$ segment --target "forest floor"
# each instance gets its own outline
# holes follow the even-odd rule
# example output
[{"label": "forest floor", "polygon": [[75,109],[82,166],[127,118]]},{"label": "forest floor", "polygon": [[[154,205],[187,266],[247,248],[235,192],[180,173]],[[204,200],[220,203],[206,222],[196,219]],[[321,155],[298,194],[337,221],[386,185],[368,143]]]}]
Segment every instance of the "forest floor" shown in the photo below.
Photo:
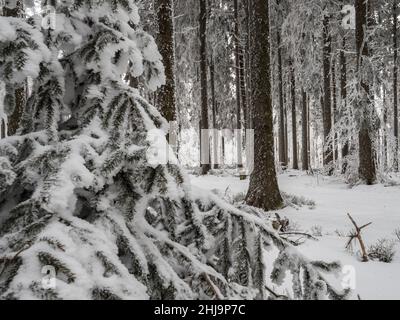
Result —
[{"label": "forest floor", "polygon": [[[340,261],[343,266],[351,266],[346,272],[355,271],[353,298],[370,299],[400,299],[400,241],[395,234],[396,229],[400,230],[400,186],[386,187],[382,185],[366,186],[358,186],[351,188],[337,178],[320,176],[310,176],[298,171],[289,171],[279,176],[280,189],[286,194],[298,196],[313,201],[316,205],[288,206],[278,212],[281,217],[288,217],[293,228],[310,233],[317,237],[319,241],[309,240],[298,247],[303,254],[311,259],[328,261]],[[352,251],[344,249],[348,240],[347,236],[352,229],[352,225],[347,215],[349,212],[360,226],[372,222],[370,226],[363,231],[363,237],[367,247],[373,245],[381,238],[397,240],[395,248],[397,252],[392,263],[385,263],[374,261],[364,263],[359,260],[359,244],[355,244]],[[229,193],[233,196],[242,195],[247,191],[248,181],[240,181],[238,177],[228,174],[215,176],[211,175],[202,177],[190,175],[193,185],[208,190],[217,190],[224,194]]]}]

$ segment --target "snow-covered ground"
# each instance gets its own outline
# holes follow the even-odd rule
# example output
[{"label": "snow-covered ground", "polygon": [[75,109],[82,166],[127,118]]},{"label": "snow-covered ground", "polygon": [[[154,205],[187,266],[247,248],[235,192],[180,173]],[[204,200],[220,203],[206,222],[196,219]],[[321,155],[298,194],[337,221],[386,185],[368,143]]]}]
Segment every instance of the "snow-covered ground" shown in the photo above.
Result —
[{"label": "snow-covered ground", "polygon": [[[397,241],[396,249],[397,253],[392,263],[371,262],[361,263],[358,257],[358,242],[354,247],[353,254],[345,249],[348,234],[352,229],[352,225],[346,214],[350,213],[360,226],[370,222],[374,223],[362,232],[367,248],[381,238],[397,239],[394,233],[396,229],[400,229],[400,186],[386,187],[382,185],[368,186],[358,186],[351,189],[343,183],[336,179],[319,176],[309,176],[303,173],[295,171],[290,171],[279,176],[279,184],[282,191],[291,195],[301,196],[315,202],[315,207],[287,207],[282,210],[278,211],[280,215],[289,218],[292,225],[297,225],[300,230],[310,232],[317,230],[322,230],[322,236],[318,237],[319,241],[309,240],[298,248],[309,258],[328,261],[340,261],[345,267],[344,272],[350,276],[355,272],[355,282],[354,299],[358,295],[363,299],[400,299],[400,245]],[[247,191],[248,181],[240,181],[238,177],[230,175],[222,176],[209,176],[203,177],[191,176],[192,183],[201,188],[209,190],[216,189],[224,193],[228,191],[234,195]]]}]

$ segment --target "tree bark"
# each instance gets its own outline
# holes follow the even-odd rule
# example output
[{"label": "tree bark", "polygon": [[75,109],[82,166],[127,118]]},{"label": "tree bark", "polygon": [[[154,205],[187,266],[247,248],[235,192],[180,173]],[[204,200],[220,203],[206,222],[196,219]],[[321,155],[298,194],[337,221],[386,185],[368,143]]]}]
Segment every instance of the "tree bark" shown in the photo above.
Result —
[{"label": "tree bark", "polygon": [[394,65],[393,70],[393,96],[394,102],[393,106],[394,112],[394,135],[395,139],[394,162],[394,169],[397,173],[399,170],[399,130],[398,107],[398,54],[397,31],[397,23],[398,25],[397,18],[398,14],[397,12],[398,0],[393,0],[393,44],[394,50],[393,61]]},{"label": "tree bark", "polygon": [[[359,74],[359,85],[360,93],[362,97],[358,104],[364,103],[368,106],[363,106],[359,105],[358,107],[365,109],[370,107],[371,101],[369,81],[362,74],[363,70],[364,58],[369,56],[367,36],[365,32],[367,29],[367,21],[368,3],[364,0],[355,0],[356,18],[356,37],[357,59],[357,70]],[[373,148],[370,133],[370,119],[365,117],[365,113],[369,114],[369,112],[365,112],[366,110],[361,112],[361,120],[359,134],[359,176],[360,180],[369,185],[374,183],[376,180],[376,171],[373,154]]]},{"label": "tree bark", "polygon": [[0,139],[2,139],[6,137],[6,123],[4,119],[0,119]]},{"label": "tree bark", "polygon": [[246,68],[246,89],[247,95],[246,93],[247,103],[247,127],[245,128],[253,129],[253,114],[251,96],[251,70],[250,66],[251,62],[250,60],[251,38],[251,23],[250,19],[251,1],[253,0],[244,0],[244,5],[246,20],[245,18],[246,24],[246,48],[245,52],[246,56],[245,62]]},{"label": "tree bark", "polygon": [[325,167],[331,164],[333,160],[333,156],[332,149],[327,145],[329,137],[332,127],[332,120],[331,99],[330,76],[330,63],[332,47],[331,46],[331,38],[329,28],[329,24],[330,20],[329,16],[325,15],[323,22],[323,67],[324,89],[323,121],[324,135],[324,150],[323,163]]},{"label": "tree bark", "polygon": [[218,151],[219,149],[219,138],[217,132],[218,128],[217,121],[217,107],[215,89],[215,72],[214,59],[213,55],[211,55],[210,64],[210,71],[211,93],[212,108],[213,134],[213,152],[214,166],[213,164],[214,169],[218,169],[219,167]]},{"label": "tree bark", "polygon": [[383,156],[383,168],[385,172],[387,171],[388,167],[388,136],[387,132],[388,116],[388,111],[386,97],[386,88],[383,88]]},{"label": "tree bark", "polygon": [[241,73],[240,50],[241,52],[240,43],[240,34],[239,27],[240,29],[239,16],[239,11],[238,0],[234,0],[234,8],[235,28],[234,32],[235,54],[235,63],[236,97],[236,126],[237,132],[236,130],[237,146],[237,162],[238,168],[243,168],[242,151],[242,139],[241,131],[242,127],[241,118],[241,112],[244,101],[241,100]]},{"label": "tree bark", "polygon": [[282,56],[281,39],[280,30],[278,30],[277,33],[278,60],[278,68],[279,78],[278,82],[279,90],[279,143],[279,159],[281,166],[286,167],[287,165],[287,160],[285,152],[285,133],[284,112],[283,89],[283,73]]},{"label": "tree bark", "polygon": [[284,101],[284,134],[285,144],[284,148],[285,152],[286,165],[290,164],[289,163],[289,146],[288,127],[288,112],[287,108],[288,98],[288,94],[287,90],[285,90]]},{"label": "tree bark", "polygon": [[[200,26],[199,30],[200,44],[200,71],[201,93],[201,115],[200,128],[201,144],[199,145],[207,146],[209,153],[209,132],[208,105],[207,70],[207,34],[206,36],[207,28],[207,0],[200,0],[200,13],[199,20]],[[208,158],[210,157],[205,156],[202,160],[201,167],[201,171],[202,175],[207,175],[211,168]],[[206,154],[202,147],[201,154]],[[207,140],[204,143],[203,139]]]},{"label": "tree bark", "polygon": [[[7,131],[7,135],[11,136],[16,134],[20,124],[21,119],[26,102],[26,84],[21,84],[15,88],[13,93],[14,97],[14,104],[13,108],[8,109],[13,110],[12,114],[8,116]],[[17,1],[14,8],[10,8],[5,5],[3,7],[3,16],[8,17],[20,17],[23,13],[23,1]]]},{"label": "tree bark", "polygon": [[[346,44],[346,38],[343,36],[342,49],[340,53],[341,77],[340,82],[341,98],[342,108],[347,109],[347,63],[345,54]],[[350,142],[347,138],[342,148],[342,173],[345,174],[348,166],[347,159],[350,149]],[[346,127],[350,125],[348,121],[346,123]],[[348,133],[346,130],[344,133],[346,136]]]},{"label": "tree bark", "polygon": [[254,118],[255,142],[254,159],[255,167],[251,175],[249,190],[246,199],[247,204],[268,211],[277,209],[282,206],[282,198],[278,186],[275,167],[274,142],[273,131],[273,114],[271,90],[270,49],[269,37],[270,33],[269,28],[269,0],[253,0],[252,3],[251,19],[253,28],[252,37],[251,59],[252,79],[252,102],[254,106]]},{"label": "tree bark", "polygon": [[337,142],[338,144],[336,127],[337,121],[337,98],[336,77],[336,60],[337,59],[333,58],[331,69],[333,70],[331,71],[332,77],[332,108],[333,128],[333,134],[334,140],[332,144],[332,146],[334,153],[333,158],[334,156],[335,166],[339,157],[338,154]]},{"label": "tree bark", "polygon": [[163,62],[165,69],[166,83],[159,91],[157,97],[157,105],[162,114],[167,121],[176,121],[175,84],[175,61],[174,38],[173,6],[173,0],[156,0],[155,4],[157,9],[158,25],[158,32],[157,41],[159,50],[163,58]]},{"label": "tree bark", "polygon": [[294,66],[292,61],[290,61],[291,83],[291,88],[292,110],[292,153],[293,169],[298,170],[299,168],[298,160],[297,133],[297,124],[296,103],[296,86],[295,73]]},{"label": "tree bark", "polygon": [[308,121],[307,100],[307,94],[305,90],[303,88],[302,93],[302,168],[305,172],[309,170],[309,163],[308,144]]}]

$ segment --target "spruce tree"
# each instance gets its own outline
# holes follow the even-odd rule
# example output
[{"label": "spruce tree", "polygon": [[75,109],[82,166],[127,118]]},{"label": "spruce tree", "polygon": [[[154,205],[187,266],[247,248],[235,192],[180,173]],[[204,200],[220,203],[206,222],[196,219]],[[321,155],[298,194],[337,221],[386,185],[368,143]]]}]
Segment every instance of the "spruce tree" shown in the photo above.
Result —
[{"label": "spruce tree", "polygon": [[255,140],[254,161],[255,167],[251,175],[249,188],[246,200],[248,204],[266,210],[274,210],[282,206],[282,198],[279,189],[276,175],[273,132],[273,122],[271,88],[270,44],[269,39],[269,1],[259,0],[255,0],[253,4],[251,15],[253,34],[251,53],[252,57],[251,61],[252,77],[252,101],[254,105],[254,120]]}]

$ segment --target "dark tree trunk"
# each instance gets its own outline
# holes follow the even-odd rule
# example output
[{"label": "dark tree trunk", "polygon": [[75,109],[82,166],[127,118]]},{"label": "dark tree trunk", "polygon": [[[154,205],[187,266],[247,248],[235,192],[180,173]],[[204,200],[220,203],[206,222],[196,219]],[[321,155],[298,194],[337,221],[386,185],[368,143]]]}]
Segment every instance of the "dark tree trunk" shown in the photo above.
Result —
[{"label": "dark tree trunk", "polygon": [[[9,110],[13,110],[12,114],[8,116],[7,131],[7,135],[10,136],[16,134],[20,124],[21,119],[26,102],[26,84],[20,84],[19,86],[14,88],[12,93],[8,93],[14,95],[14,104],[13,108],[9,108]],[[8,8],[7,5],[3,6],[3,16],[10,17],[20,17],[23,13],[23,1],[17,1],[17,2],[14,8]]]},{"label": "dark tree trunk", "polygon": [[[342,49],[340,53],[341,77],[340,82],[341,94],[341,98],[342,108],[348,109],[347,108],[347,65],[345,53],[346,45],[346,40],[344,36],[343,38]],[[348,164],[347,163],[347,158],[349,154],[350,141],[347,138],[342,148],[342,157],[343,161],[342,166],[342,174],[346,173]],[[346,124],[346,128],[350,125],[347,120]],[[348,135],[348,131],[346,131],[342,134]],[[343,130],[347,130],[347,128],[346,129]]]},{"label": "dark tree trunk", "polygon": [[175,67],[174,34],[173,11],[173,0],[155,0],[155,5],[157,10],[158,28],[158,32],[157,41],[159,50],[163,58],[163,62],[165,69],[166,83],[159,91],[157,95],[157,106],[166,120],[170,122],[176,120],[175,86]]},{"label": "dark tree trunk", "polygon": [[247,103],[247,127],[252,130],[253,126],[253,118],[252,113],[253,115],[251,96],[251,76],[250,59],[251,37],[251,23],[250,19],[251,1],[253,0],[244,0],[244,5],[246,20],[245,18],[246,24],[246,48],[245,52],[246,60],[245,58],[246,71],[245,76],[246,74],[246,89],[247,95],[246,93]]},{"label": "dark tree trunk", "polygon": [[331,70],[332,76],[332,108],[333,128],[333,133],[334,141],[332,147],[334,146],[334,156],[335,164],[339,157],[338,154],[337,142],[338,144],[336,128],[337,120],[337,98],[336,77],[336,59],[334,58],[332,62],[332,72]]},{"label": "dark tree trunk", "polygon": [[393,106],[394,112],[394,133],[395,139],[394,162],[394,170],[398,173],[399,167],[399,130],[398,107],[398,58],[397,27],[398,21],[397,23],[398,12],[397,8],[398,4],[398,0],[393,0],[393,40],[394,54],[393,58],[394,62],[393,75],[393,96],[394,102]]},{"label": "dark tree trunk", "polygon": [[309,170],[309,164],[308,145],[308,121],[307,100],[307,94],[305,90],[303,88],[302,93],[302,168],[305,172]]},{"label": "dark tree trunk", "polygon": [[[365,32],[367,29],[367,14],[368,10],[366,0],[355,0],[356,18],[356,36],[357,60],[357,69],[360,74],[359,87],[362,92],[360,92],[362,97],[359,102],[367,105],[359,105],[360,108],[370,108],[371,101],[370,92],[370,87],[367,79],[362,74],[363,70],[364,58],[369,56],[368,42],[366,38],[367,36]],[[376,170],[374,161],[372,141],[370,134],[370,119],[364,116],[365,113],[369,114],[369,112],[361,112],[361,121],[359,135],[359,174],[360,180],[369,185],[374,183],[376,180]]]},{"label": "dark tree trunk", "polygon": [[[200,0],[200,14],[199,18],[200,22],[199,34],[200,38],[200,71],[201,93],[201,114],[200,129],[201,143],[204,139],[208,140],[205,142],[200,144],[206,146],[206,144],[209,151],[209,135],[207,130],[209,130],[208,107],[207,75],[207,34],[206,36],[207,28],[207,0]],[[210,171],[211,167],[209,160],[203,159],[201,166],[201,172],[204,176]],[[206,155],[203,149],[200,153]]]},{"label": "dark tree trunk", "polygon": [[271,90],[270,52],[269,33],[269,0],[253,0],[252,3],[251,19],[253,28],[252,31],[251,66],[252,72],[252,101],[254,105],[254,119],[255,141],[254,160],[255,166],[251,176],[249,190],[246,199],[247,204],[263,209],[267,211],[274,210],[282,206],[282,198],[278,186],[275,167],[274,142],[273,131],[273,114]]},{"label": "dark tree trunk", "polygon": [[277,33],[278,60],[278,71],[279,77],[278,81],[279,91],[279,159],[281,166],[287,167],[287,160],[285,152],[285,133],[284,112],[283,89],[283,73],[282,56],[281,39],[280,30],[278,30]]},{"label": "dark tree trunk", "polygon": [[285,144],[284,149],[285,147],[285,153],[286,165],[288,165],[289,161],[289,145],[288,128],[288,112],[286,106],[284,109],[284,115],[285,125],[284,123],[285,133],[284,135],[285,139]]},{"label": "dark tree trunk", "polygon": [[307,149],[308,157],[308,163],[309,171],[311,168],[311,115],[310,111],[311,107],[311,99],[309,95],[307,105],[307,124],[308,122],[307,129],[307,143],[308,151]]},{"label": "dark tree trunk", "polygon": [[293,63],[290,61],[291,84],[291,88],[292,110],[292,158],[293,169],[298,170],[299,168],[298,160],[297,131],[297,124],[296,103],[296,91],[295,72]]},{"label": "dark tree trunk", "polygon": [[212,108],[213,124],[213,145],[214,169],[218,169],[219,167],[218,154],[219,144],[217,132],[218,127],[217,122],[217,108],[215,90],[215,71],[214,60],[213,56],[211,56],[210,65],[210,71],[211,93]]},{"label": "dark tree trunk", "polygon": [[242,130],[241,117],[242,104],[241,97],[241,78],[240,53],[241,49],[240,46],[239,17],[239,13],[238,0],[234,0],[234,7],[235,29],[234,33],[235,51],[235,63],[236,97],[236,121],[237,137],[236,135],[237,141],[237,160],[238,168],[242,168],[243,165],[242,160],[242,141],[241,128]]},{"label": "dark tree trunk", "polygon": [[0,139],[2,139],[6,137],[6,124],[4,120],[5,119],[0,119]]},{"label": "dark tree trunk", "polygon": [[332,127],[332,120],[331,99],[330,76],[330,72],[331,46],[331,39],[329,27],[330,18],[327,16],[325,16],[323,22],[323,67],[324,89],[324,98],[323,117],[324,139],[324,150],[323,163],[325,167],[331,164],[333,160],[332,148],[327,144]]},{"label": "dark tree trunk", "polygon": [[388,167],[388,137],[387,133],[388,117],[388,111],[386,97],[386,90],[384,87],[383,92],[383,163],[384,171],[387,171]]},{"label": "dark tree trunk", "polygon": [[245,129],[249,129],[248,124],[248,111],[247,98],[246,77],[246,70],[245,66],[244,53],[245,53],[243,49],[241,49],[240,52],[239,58],[240,78],[240,89],[242,105],[244,121],[245,121]]}]

